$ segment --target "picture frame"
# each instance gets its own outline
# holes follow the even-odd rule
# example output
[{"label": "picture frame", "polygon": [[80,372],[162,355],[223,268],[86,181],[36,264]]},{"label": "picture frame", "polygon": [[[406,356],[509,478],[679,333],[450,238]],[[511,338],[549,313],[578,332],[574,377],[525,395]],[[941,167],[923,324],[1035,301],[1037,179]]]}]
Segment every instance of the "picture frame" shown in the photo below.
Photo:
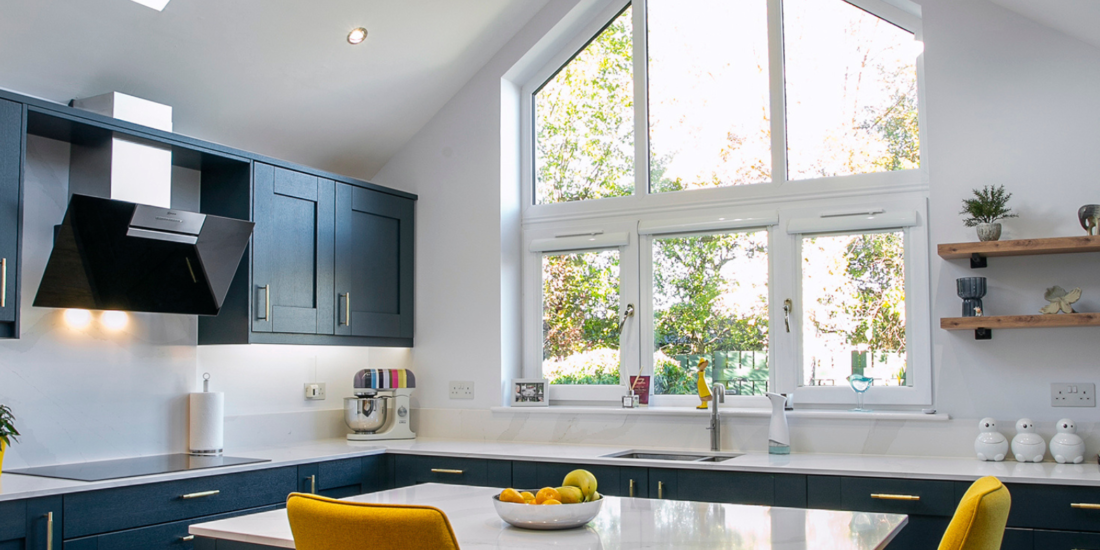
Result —
[{"label": "picture frame", "polygon": [[544,407],[549,405],[548,392],[549,394],[549,384],[548,379],[542,378],[523,378],[519,379],[512,379],[510,389],[510,406],[515,407]]}]

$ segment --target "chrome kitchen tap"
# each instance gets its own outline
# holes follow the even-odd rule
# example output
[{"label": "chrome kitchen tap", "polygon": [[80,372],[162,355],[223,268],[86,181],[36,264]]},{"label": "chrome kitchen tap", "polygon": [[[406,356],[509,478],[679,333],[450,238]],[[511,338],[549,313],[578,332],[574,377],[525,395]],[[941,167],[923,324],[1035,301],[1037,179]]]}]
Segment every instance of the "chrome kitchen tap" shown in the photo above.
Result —
[{"label": "chrome kitchen tap", "polygon": [[721,439],[721,425],[718,413],[718,407],[719,403],[724,403],[725,392],[726,388],[723,384],[717,383],[712,385],[711,415],[710,424],[708,428],[711,432],[711,451],[719,451]]}]

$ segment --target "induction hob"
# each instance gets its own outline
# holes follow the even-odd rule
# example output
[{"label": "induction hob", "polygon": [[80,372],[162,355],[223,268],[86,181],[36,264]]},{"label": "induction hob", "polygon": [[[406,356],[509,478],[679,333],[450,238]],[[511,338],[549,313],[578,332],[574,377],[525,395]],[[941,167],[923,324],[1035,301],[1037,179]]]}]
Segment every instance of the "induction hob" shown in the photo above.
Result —
[{"label": "induction hob", "polygon": [[181,453],[164,455],[57,465],[9,470],[5,470],[4,473],[16,474],[81,481],[98,481],[175,472],[266,462],[271,460],[222,456],[197,456]]}]

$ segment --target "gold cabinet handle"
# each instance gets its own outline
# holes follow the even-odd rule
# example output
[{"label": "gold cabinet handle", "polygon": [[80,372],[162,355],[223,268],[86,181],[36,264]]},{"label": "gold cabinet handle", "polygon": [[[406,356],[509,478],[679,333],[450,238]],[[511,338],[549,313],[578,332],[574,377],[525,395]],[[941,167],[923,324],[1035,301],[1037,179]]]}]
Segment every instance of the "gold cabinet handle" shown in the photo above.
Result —
[{"label": "gold cabinet handle", "polygon": [[464,474],[464,470],[458,469],[448,469],[434,468],[430,470],[433,473],[454,474],[459,475]]},{"label": "gold cabinet handle", "polygon": [[1086,503],[1071,503],[1070,506],[1075,509],[1096,510],[1100,510],[1100,504]]},{"label": "gold cabinet handle", "polygon": [[629,483],[629,497],[633,498],[634,496],[635,498],[635,480],[630,478]]},{"label": "gold cabinet handle", "polygon": [[194,540],[194,535],[188,535],[180,538],[181,542],[188,542]]},{"label": "gold cabinet handle", "polygon": [[0,258],[0,308],[6,307],[7,270],[6,258]]},{"label": "gold cabinet handle", "polygon": [[212,490],[208,491],[186,494],[182,495],[180,498],[185,500],[190,499],[200,498],[212,496],[220,494],[220,490]]},{"label": "gold cabinet handle", "polygon": [[350,291],[344,295],[345,305],[345,314],[342,323],[339,319],[337,323],[341,323],[343,327],[344,326],[350,326]]},{"label": "gold cabinet handle", "polygon": [[920,501],[920,496],[911,495],[889,494],[870,494],[872,499],[884,500],[905,501]]},{"label": "gold cabinet handle", "polygon": [[664,485],[663,481],[658,481],[658,499],[663,499],[663,489]]},{"label": "gold cabinet handle", "polygon": [[316,494],[316,475],[312,475],[309,477],[310,481],[310,493],[312,494]]},{"label": "gold cabinet handle", "polygon": [[53,538],[54,522],[53,511],[46,513],[47,522],[46,545],[46,550],[52,550],[53,546]]},{"label": "gold cabinet handle", "polygon": [[270,320],[271,309],[270,300],[270,285],[265,285],[264,289],[265,291],[265,314],[262,320]]}]

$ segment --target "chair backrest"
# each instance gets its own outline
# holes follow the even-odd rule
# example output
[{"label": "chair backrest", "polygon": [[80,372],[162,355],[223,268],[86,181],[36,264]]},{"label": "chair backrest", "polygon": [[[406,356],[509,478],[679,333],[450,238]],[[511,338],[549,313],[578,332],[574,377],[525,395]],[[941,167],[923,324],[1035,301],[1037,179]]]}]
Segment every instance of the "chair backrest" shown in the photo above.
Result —
[{"label": "chair backrest", "polygon": [[363,503],[337,500],[310,494],[291,493],[287,499],[287,512],[297,550],[352,550],[356,549],[385,550],[458,550],[459,546],[447,517],[441,510],[427,506]]},{"label": "chair backrest", "polygon": [[976,480],[963,496],[939,546],[939,550],[1000,550],[1011,505],[1011,497],[1007,488],[996,477],[988,476]]}]

